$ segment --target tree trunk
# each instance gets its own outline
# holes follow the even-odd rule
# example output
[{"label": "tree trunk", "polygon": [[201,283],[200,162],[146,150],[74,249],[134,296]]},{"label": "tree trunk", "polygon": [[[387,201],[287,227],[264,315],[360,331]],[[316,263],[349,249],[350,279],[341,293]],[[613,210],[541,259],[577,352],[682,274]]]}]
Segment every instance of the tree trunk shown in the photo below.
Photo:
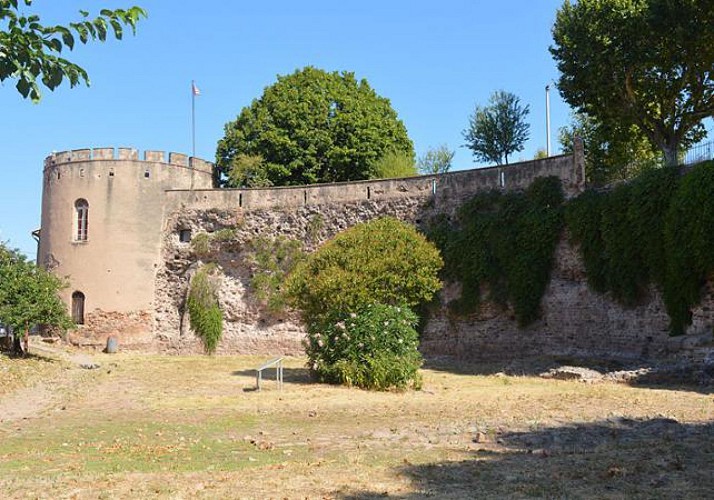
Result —
[{"label": "tree trunk", "polygon": [[662,147],[663,155],[664,153],[665,166],[674,166],[678,165],[678,148],[676,144],[672,145],[673,144],[663,144]]}]

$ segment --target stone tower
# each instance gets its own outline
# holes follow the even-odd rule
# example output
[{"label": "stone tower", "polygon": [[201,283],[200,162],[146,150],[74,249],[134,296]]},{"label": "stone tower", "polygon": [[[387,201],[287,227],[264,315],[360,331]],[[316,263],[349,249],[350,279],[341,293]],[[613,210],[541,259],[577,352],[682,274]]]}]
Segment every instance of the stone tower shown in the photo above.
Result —
[{"label": "stone tower", "polygon": [[99,148],[68,151],[49,155],[44,163],[42,210],[38,263],[58,276],[67,278],[69,285],[61,294],[76,322],[94,332],[118,333],[122,342],[131,344],[149,338],[153,329],[155,273],[160,261],[166,191],[173,189],[207,189],[212,187],[212,164],[180,154],[157,151],[146,151],[141,161],[137,150],[128,148]]}]

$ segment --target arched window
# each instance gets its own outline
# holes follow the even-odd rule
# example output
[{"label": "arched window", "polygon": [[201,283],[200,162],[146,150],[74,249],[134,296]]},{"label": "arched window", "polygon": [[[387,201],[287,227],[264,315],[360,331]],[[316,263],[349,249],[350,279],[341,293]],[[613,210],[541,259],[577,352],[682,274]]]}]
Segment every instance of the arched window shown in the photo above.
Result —
[{"label": "arched window", "polygon": [[89,203],[84,199],[78,199],[75,203],[75,232],[74,237],[75,241],[86,241],[88,236],[88,215]]},{"label": "arched window", "polygon": [[75,291],[72,295],[72,319],[76,324],[80,325],[84,325],[84,318],[85,296],[81,291]]}]

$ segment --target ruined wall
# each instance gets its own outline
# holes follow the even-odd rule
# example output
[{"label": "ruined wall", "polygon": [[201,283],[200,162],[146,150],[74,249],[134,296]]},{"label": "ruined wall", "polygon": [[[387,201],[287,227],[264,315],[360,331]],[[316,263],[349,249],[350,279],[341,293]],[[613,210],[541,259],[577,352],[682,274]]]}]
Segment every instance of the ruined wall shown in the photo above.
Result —
[{"label": "ruined wall", "polygon": [[[250,242],[259,237],[282,237],[303,241],[309,250],[355,224],[388,214],[419,226],[425,224],[438,213],[452,214],[464,200],[477,192],[492,188],[499,189],[526,187],[537,174],[519,176],[516,166],[512,171],[498,168],[456,173],[444,176],[264,190],[174,191],[167,193],[169,212],[165,225],[163,248],[165,265],[157,274],[157,304],[161,304],[156,319],[156,331],[160,332],[162,348],[172,352],[199,352],[200,348],[182,312],[190,276],[201,260],[217,262],[222,270],[220,301],[225,312],[224,337],[218,352],[266,354],[301,354],[304,331],[295,313],[269,314],[251,291]],[[694,311],[694,321],[686,337],[671,339],[668,334],[668,318],[658,293],[653,290],[649,300],[639,307],[627,309],[588,288],[582,262],[565,237],[558,246],[552,278],[542,303],[542,319],[525,329],[519,329],[511,312],[501,310],[492,304],[484,304],[479,314],[461,318],[450,316],[446,304],[459,295],[459,283],[447,283],[440,295],[442,306],[433,312],[422,338],[422,350],[428,356],[446,355],[479,360],[506,359],[535,355],[589,356],[609,358],[656,358],[669,355],[701,333],[710,336],[714,317],[714,295],[710,286],[701,306]],[[223,229],[235,229],[229,241],[215,244],[208,256],[195,256],[189,243],[179,241],[178,235],[181,229],[190,229],[194,235],[201,232],[214,233]],[[577,177],[578,163],[574,158],[560,157],[549,170],[563,179],[570,195],[582,188]]]},{"label": "ruined wall", "polygon": [[[85,295],[85,324],[75,332],[78,336],[104,340],[107,333],[117,334],[127,343],[144,341],[153,337],[154,275],[160,263],[165,189],[173,188],[209,188],[212,183],[211,164],[176,153],[166,154],[160,151],[147,151],[141,161],[137,150],[129,148],[96,148],[55,153],[46,158],[43,175],[42,215],[38,263],[57,275],[68,279],[70,286],[62,292],[62,298],[71,308],[71,296],[76,291]],[[75,202],[81,198],[88,203],[88,229],[86,241],[78,240]]]}]

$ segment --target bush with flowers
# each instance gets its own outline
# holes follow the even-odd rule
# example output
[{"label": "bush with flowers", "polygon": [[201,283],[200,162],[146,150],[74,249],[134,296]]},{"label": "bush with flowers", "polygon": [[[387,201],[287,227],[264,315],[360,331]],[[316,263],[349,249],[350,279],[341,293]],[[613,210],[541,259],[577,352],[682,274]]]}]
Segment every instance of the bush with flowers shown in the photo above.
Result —
[{"label": "bush with flowers", "polygon": [[333,320],[310,324],[306,347],[310,366],[322,381],[375,390],[421,388],[421,377],[418,370],[422,363],[422,357],[418,350],[418,334],[415,329],[418,318],[409,308],[382,304],[370,304],[350,314],[334,317]]}]

